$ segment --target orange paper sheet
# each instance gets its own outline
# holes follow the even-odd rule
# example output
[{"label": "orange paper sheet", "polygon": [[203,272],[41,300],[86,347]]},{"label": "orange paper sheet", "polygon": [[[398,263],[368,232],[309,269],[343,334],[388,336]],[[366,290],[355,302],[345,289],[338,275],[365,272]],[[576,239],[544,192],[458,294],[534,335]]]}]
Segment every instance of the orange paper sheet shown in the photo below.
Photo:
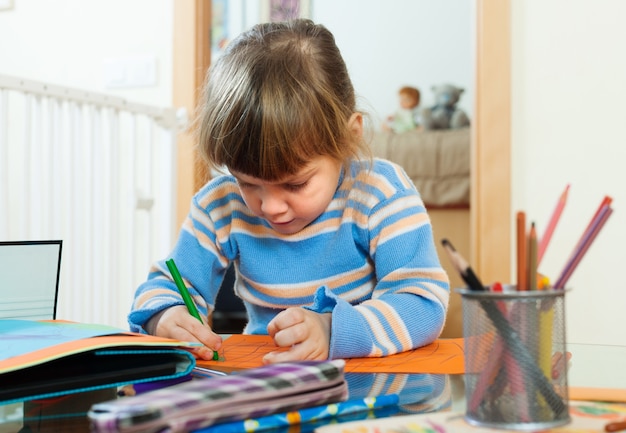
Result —
[{"label": "orange paper sheet", "polygon": [[[462,374],[464,370],[464,346],[462,337],[455,339],[440,339],[426,346],[414,350],[379,358],[356,358],[346,359],[346,372],[372,373],[419,373],[442,374]],[[197,366],[227,371],[254,368],[262,366],[262,359],[264,355],[272,351],[288,349],[277,347],[270,336],[235,334],[224,340],[219,361],[211,361],[197,360]]]}]

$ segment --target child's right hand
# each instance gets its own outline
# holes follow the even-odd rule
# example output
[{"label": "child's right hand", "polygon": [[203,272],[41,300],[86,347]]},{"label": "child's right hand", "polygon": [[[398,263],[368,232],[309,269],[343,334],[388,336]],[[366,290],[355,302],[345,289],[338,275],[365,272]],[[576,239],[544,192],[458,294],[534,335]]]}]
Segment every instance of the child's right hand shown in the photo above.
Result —
[{"label": "child's right hand", "polygon": [[199,342],[205,346],[193,349],[193,353],[199,358],[207,360],[212,360],[214,351],[219,351],[222,344],[222,338],[218,334],[214,333],[208,325],[201,323],[196,318],[189,314],[187,307],[178,305],[164,310],[157,319],[156,327],[155,325],[153,334],[161,337],[170,338],[182,341]]}]

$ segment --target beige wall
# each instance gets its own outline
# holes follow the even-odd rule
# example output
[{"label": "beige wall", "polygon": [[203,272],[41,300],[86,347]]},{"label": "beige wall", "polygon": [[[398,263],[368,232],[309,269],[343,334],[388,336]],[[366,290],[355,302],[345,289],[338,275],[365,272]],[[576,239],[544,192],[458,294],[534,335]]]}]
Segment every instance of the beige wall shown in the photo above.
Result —
[{"label": "beige wall", "polygon": [[569,200],[539,270],[556,279],[571,251],[605,194],[612,195],[615,211],[568,283],[572,290],[566,295],[567,341],[604,344],[626,344],[626,289],[622,280],[624,267],[626,180],[624,165],[626,161],[626,52],[623,45],[626,40],[626,2],[619,0],[525,0],[511,2],[512,70],[512,210],[525,209],[530,220],[536,221],[540,233],[545,228],[559,195],[567,183],[571,184]]},{"label": "beige wall", "polygon": [[[478,0],[478,7],[477,70],[477,111],[473,178],[472,231],[472,260],[485,282],[508,277],[509,281],[515,281],[513,221],[516,210],[526,210],[528,221],[535,221],[541,237],[564,186],[571,184],[568,202],[539,270],[556,281],[570,254],[604,195],[612,196],[615,211],[568,283],[569,290],[566,296],[567,341],[573,343],[626,345],[626,315],[622,313],[626,302],[626,292],[621,289],[622,246],[626,241],[626,228],[619,204],[625,200],[623,163],[626,155],[623,100],[626,95],[626,57],[621,46],[626,37],[623,19],[626,14],[626,3],[619,0],[584,1],[542,0],[510,1],[511,11],[503,14],[508,1]],[[498,87],[502,93],[510,92],[510,106],[498,111]],[[499,141],[496,137],[510,121],[510,135],[502,134]],[[509,88],[501,87],[503,80],[510,80]],[[505,28],[499,24],[511,21]]]}]

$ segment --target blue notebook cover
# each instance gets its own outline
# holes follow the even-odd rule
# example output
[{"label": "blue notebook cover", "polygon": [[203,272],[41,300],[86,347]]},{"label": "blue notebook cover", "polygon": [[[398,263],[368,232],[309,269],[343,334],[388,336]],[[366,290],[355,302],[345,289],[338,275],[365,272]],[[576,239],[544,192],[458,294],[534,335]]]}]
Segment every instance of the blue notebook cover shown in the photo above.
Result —
[{"label": "blue notebook cover", "polygon": [[158,380],[178,378],[190,374],[195,365],[195,357],[187,350],[196,344],[141,334],[131,333],[111,326],[60,321],[42,321],[11,319],[1,319],[0,327],[0,402],[4,403],[52,397],[72,393]]}]

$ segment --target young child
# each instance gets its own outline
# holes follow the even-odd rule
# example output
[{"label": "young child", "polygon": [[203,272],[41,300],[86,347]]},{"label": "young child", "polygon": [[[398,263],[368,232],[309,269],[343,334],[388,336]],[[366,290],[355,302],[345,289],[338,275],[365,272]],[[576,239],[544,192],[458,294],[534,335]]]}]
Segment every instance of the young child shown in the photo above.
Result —
[{"label": "young child", "polygon": [[355,106],[355,93],[344,62],[329,30],[306,19],[291,22],[259,24],[232,41],[207,75],[198,132],[199,149],[212,167],[226,167],[230,174],[214,177],[196,195],[171,255],[203,318],[205,326],[189,314],[163,260],[152,266],[148,279],[137,289],[129,320],[131,330],[205,344],[196,354],[207,360],[221,347],[221,338],[206,325],[227,267],[233,262],[237,275],[234,292],[244,301],[249,319],[244,333],[271,335],[278,346],[290,349],[267,354],[264,363],[311,359],[384,356],[426,345],[438,337],[444,325],[449,295],[449,281],[436,253],[431,225],[422,200],[402,168],[387,161],[370,158],[363,137],[363,116]]},{"label": "young child", "polygon": [[398,92],[399,102],[400,108],[391,116],[387,118],[387,124],[385,124],[383,129],[387,130],[391,130],[396,133],[401,133],[412,130],[420,126],[419,116],[419,105],[421,96],[420,92],[417,88],[410,86],[402,86]]}]

